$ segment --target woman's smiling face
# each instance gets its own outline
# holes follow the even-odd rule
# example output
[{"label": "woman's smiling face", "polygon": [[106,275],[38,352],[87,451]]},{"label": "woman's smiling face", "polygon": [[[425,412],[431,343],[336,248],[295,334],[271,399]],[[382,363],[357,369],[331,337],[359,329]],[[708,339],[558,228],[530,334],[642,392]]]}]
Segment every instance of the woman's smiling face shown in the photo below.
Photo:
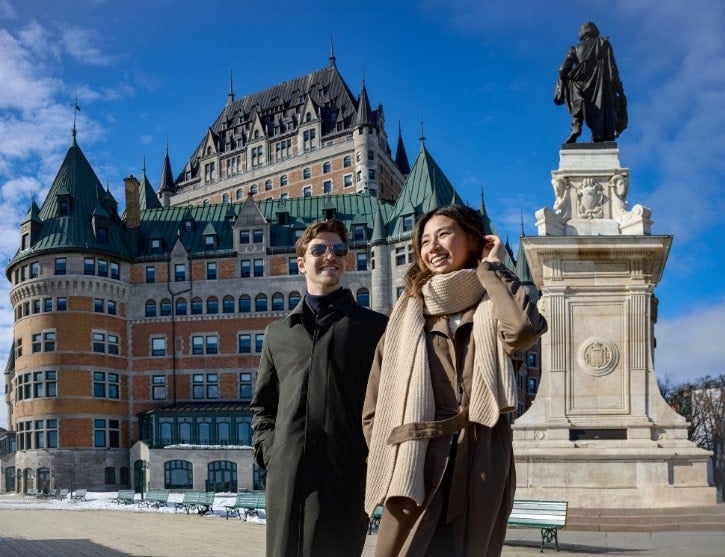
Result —
[{"label": "woman's smiling face", "polygon": [[473,246],[470,237],[455,220],[443,215],[435,215],[426,222],[421,239],[421,248],[420,248],[422,263],[432,274],[445,274],[466,268],[472,254]]}]

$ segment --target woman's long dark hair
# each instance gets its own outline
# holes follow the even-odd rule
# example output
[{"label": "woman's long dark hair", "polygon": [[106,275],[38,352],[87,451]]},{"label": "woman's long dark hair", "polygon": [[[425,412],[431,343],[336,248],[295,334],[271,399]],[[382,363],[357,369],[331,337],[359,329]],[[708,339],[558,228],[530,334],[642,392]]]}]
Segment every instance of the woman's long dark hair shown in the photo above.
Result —
[{"label": "woman's long dark hair", "polygon": [[415,259],[407,271],[404,278],[404,285],[406,293],[411,296],[420,297],[423,284],[431,277],[431,273],[422,262],[421,255],[421,247],[423,231],[428,221],[433,217],[439,215],[447,217],[455,221],[472,240],[472,248],[466,268],[474,268],[478,265],[485,241],[485,233],[481,216],[477,211],[465,205],[444,205],[425,214],[418,219],[413,236],[413,245]]}]

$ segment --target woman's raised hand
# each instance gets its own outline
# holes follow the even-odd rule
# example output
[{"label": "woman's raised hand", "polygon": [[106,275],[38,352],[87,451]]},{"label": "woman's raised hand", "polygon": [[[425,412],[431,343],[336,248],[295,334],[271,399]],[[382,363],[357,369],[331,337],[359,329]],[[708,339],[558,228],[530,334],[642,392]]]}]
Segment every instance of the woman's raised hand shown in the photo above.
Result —
[{"label": "woman's raised hand", "polygon": [[484,246],[482,252],[482,260],[492,263],[502,263],[505,258],[505,248],[503,243],[499,237],[495,235],[486,235],[484,238]]}]

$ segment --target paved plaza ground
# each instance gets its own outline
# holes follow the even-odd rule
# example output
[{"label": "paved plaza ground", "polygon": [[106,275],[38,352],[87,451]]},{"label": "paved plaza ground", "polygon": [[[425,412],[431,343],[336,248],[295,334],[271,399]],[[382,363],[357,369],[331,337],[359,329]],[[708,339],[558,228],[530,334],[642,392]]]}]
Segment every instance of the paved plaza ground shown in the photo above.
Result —
[{"label": "paved plaza ground", "polygon": [[[57,509],[36,508],[30,509],[0,507],[0,557],[179,557],[203,555],[207,557],[227,556],[264,557],[265,524],[258,522],[245,522],[235,518],[227,520],[222,515],[204,516],[192,514],[138,510],[79,510],[70,512]],[[560,535],[560,554],[549,548],[543,553],[563,557],[605,555],[624,557],[722,557],[725,553],[725,531],[635,533],[589,532],[561,530]],[[510,530],[503,555],[507,557],[539,556],[539,533],[534,530]],[[368,535],[363,557],[373,557],[376,537]]]}]

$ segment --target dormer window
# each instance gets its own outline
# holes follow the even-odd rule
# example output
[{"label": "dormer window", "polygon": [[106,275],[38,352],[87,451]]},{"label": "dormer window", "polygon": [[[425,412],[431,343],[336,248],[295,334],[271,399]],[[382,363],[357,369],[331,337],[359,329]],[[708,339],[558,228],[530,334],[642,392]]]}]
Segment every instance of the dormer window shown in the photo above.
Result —
[{"label": "dormer window", "polygon": [[185,232],[191,232],[193,229],[193,222],[195,222],[191,219],[187,219],[183,221],[183,227]]},{"label": "dormer window", "polygon": [[365,224],[354,224],[352,229],[353,235],[353,240],[357,242],[360,241],[364,241],[366,238],[366,228]]},{"label": "dormer window", "polygon": [[59,216],[68,216],[70,212],[70,203],[68,199],[60,199],[59,202],[58,208]]},{"label": "dormer window", "polygon": [[413,214],[403,215],[403,232],[409,232],[413,230],[414,224],[414,216]]},{"label": "dormer window", "polygon": [[216,249],[216,237],[212,235],[208,235],[204,236],[204,247],[205,251],[211,251]]},{"label": "dormer window", "polygon": [[310,122],[312,120],[312,116],[310,112],[307,112],[305,116],[305,120],[306,122]]},{"label": "dormer window", "polygon": [[334,208],[325,208],[324,211],[324,216],[325,220],[329,220],[337,218],[336,217],[336,209]]},{"label": "dormer window", "polygon": [[283,225],[287,225],[290,223],[289,214],[288,212],[284,211],[282,212],[278,212],[277,215],[278,224]]},{"label": "dormer window", "polygon": [[103,245],[107,245],[109,240],[108,235],[108,229],[104,227],[99,227],[96,232],[96,238],[98,243]]},{"label": "dormer window", "polygon": [[161,254],[162,252],[162,240],[159,238],[155,238],[150,240],[150,250],[151,254]]}]

